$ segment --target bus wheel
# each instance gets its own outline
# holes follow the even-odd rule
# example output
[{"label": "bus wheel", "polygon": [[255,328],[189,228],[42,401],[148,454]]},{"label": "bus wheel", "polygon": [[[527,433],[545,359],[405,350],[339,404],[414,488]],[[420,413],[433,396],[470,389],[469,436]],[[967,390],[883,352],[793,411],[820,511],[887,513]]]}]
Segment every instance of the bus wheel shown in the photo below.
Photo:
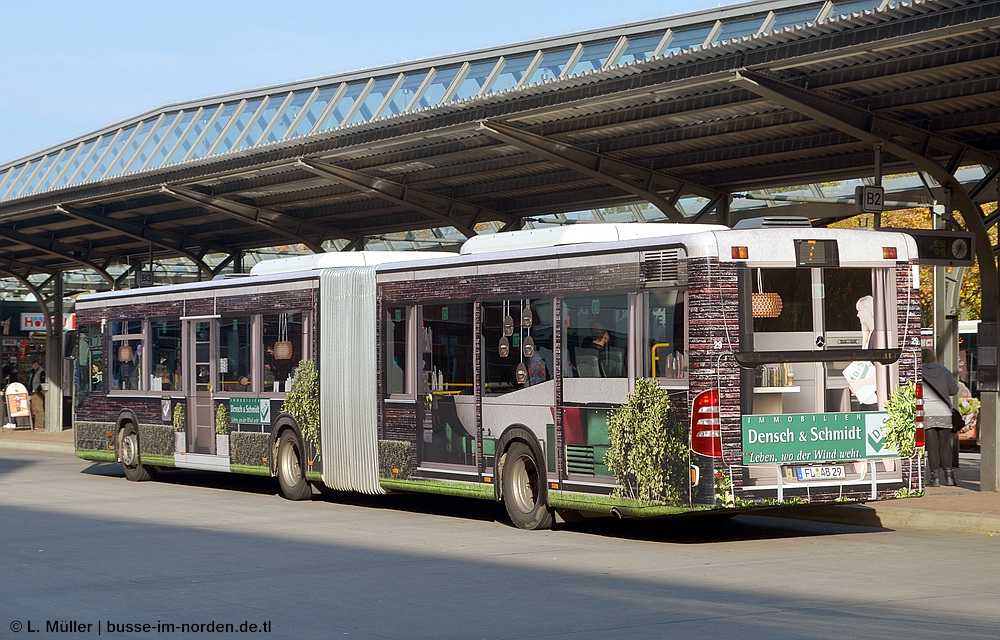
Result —
[{"label": "bus wheel", "polygon": [[302,461],[302,449],[294,432],[286,429],[279,438],[277,459],[277,475],[282,495],[289,500],[302,500],[309,499],[312,493],[310,484],[306,481]]},{"label": "bus wheel", "polygon": [[542,498],[542,476],[531,448],[523,442],[514,442],[509,448],[506,454],[502,472],[502,492],[506,510],[513,523],[519,528],[532,530],[552,528],[554,514]]},{"label": "bus wheel", "polygon": [[131,481],[149,481],[153,475],[149,469],[141,464],[138,434],[135,426],[131,423],[126,423],[121,430],[118,448],[119,455],[126,478]]}]

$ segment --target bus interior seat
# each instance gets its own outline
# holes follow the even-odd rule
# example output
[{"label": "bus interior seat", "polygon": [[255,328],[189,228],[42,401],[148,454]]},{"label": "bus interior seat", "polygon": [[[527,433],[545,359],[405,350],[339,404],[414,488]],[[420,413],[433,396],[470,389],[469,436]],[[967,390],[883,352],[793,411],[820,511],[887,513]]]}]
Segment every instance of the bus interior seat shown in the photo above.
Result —
[{"label": "bus interior seat", "polygon": [[601,370],[604,377],[622,377],[624,369],[624,353],[621,349],[609,346],[605,348],[604,352],[600,354],[600,360]]},{"label": "bus interior seat", "polygon": [[601,374],[598,362],[598,356],[596,350],[592,349],[577,348],[575,352],[575,363],[579,377],[592,378],[601,377]]}]

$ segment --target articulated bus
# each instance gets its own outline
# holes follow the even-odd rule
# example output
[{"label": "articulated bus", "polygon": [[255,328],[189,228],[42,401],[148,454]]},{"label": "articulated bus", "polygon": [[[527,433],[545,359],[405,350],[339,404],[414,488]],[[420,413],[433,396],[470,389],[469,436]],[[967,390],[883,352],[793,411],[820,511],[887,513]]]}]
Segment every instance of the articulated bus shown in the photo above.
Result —
[{"label": "articulated bus", "polygon": [[[392,491],[430,492],[501,500],[516,527],[549,528],[556,512],[636,517],[786,503],[877,500],[923,490],[919,461],[886,448],[881,429],[887,395],[919,371],[920,312],[915,243],[905,234],[883,231],[820,229],[789,219],[765,219],[745,228],[687,224],[592,224],[474,236],[455,253],[377,252],[330,253],[261,262],[245,277],[80,296],[75,309],[91,372],[75,414],[76,450],[83,459],[120,462],[128,480],[143,480],[168,467],[275,476],[284,497],[305,500],[318,488],[376,494]],[[641,378],[668,392],[674,417],[688,434],[680,459],[679,497],[668,502],[628,498],[608,463],[609,415],[624,404]]]}]

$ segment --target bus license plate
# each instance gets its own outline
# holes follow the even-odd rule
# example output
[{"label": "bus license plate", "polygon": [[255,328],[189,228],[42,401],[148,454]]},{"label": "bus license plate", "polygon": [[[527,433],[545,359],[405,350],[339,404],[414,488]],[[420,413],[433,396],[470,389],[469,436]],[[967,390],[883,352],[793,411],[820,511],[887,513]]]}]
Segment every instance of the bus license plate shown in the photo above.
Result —
[{"label": "bus license plate", "polygon": [[799,481],[843,479],[846,475],[844,466],[808,466],[806,467],[796,467],[797,477]]}]

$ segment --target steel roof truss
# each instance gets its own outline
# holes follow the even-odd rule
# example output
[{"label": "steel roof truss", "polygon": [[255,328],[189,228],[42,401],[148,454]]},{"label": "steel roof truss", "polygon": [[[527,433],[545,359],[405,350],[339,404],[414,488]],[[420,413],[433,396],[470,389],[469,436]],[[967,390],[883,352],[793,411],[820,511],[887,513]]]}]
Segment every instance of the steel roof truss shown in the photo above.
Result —
[{"label": "steel roof truss", "polygon": [[[15,269],[23,270],[23,277],[40,273],[52,273],[43,267],[36,265],[25,263],[10,257],[4,257],[0,259],[0,272],[4,273],[8,273],[13,275],[17,273]],[[14,275],[20,280],[22,276]]]},{"label": "steel roof truss", "polygon": [[195,254],[184,248],[187,239],[182,235],[166,231],[158,231],[146,225],[111,218],[67,205],[57,205],[55,211],[76,219],[83,220],[109,230],[115,231],[139,241],[148,243],[169,251],[179,253],[194,263],[201,272],[208,276],[214,275],[212,269]]},{"label": "steel roof truss", "polygon": [[183,187],[172,185],[162,185],[160,189],[161,193],[208,208],[248,224],[272,230],[299,243],[303,244],[316,253],[323,253],[322,242],[331,231],[327,228],[302,221],[271,210],[260,208],[205,194]]},{"label": "steel roof truss", "polygon": [[[683,222],[687,217],[675,207],[676,197],[672,202],[655,191],[656,184],[665,184],[675,192],[687,192],[713,199],[719,196],[718,192],[691,184],[658,171],[649,170],[634,164],[589,151],[573,145],[557,141],[492,121],[481,121],[480,129],[488,132],[492,136],[543,157],[562,166],[642,198],[659,208],[674,222]],[[631,180],[622,176],[638,176],[638,180]]]},{"label": "steel roof truss", "polygon": [[67,260],[95,270],[111,283],[111,278],[103,268],[86,257],[92,252],[85,247],[39,236],[26,234],[7,228],[1,228],[0,232],[1,236],[15,243],[26,245],[43,253]]},{"label": "steel roof truss", "polygon": [[[483,208],[476,205],[420,190],[383,178],[377,178],[345,168],[310,159],[299,158],[298,165],[316,175],[330,179],[358,190],[374,194],[378,197],[412,209],[448,226],[452,226],[467,237],[475,236],[474,225],[485,219],[492,219],[508,222],[514,219],[508,214]],[[469,218],[469,223],[458,219],[457,215],[463,215]]]},{"label": "steel roof truss", "polygon": [[[952,174],[925,153],[930,149],[938,149],[955,156],[967,151],[966,155],[987,159],[984,163],[994,168],[1000,163],[1000,159],[982,151],[911,125],[892,120],[886,117],[786,83],[764,74],[750,71],[738,71],[735,80],[756,93],[865,142],[884,145],[887,152],[928,173],[944,187],[950,189],[954,204],[962,214],[967,228],[975,235],[976,254],[980,265],[983,300],[997,300],[1000,287],[992,245],[985,226],[982,211]],[[982,317],[985,322],[997,321],[998,307],[994,304],[983,304]],[[916,141],[916,150],[913,144],[906,141]]]}]

